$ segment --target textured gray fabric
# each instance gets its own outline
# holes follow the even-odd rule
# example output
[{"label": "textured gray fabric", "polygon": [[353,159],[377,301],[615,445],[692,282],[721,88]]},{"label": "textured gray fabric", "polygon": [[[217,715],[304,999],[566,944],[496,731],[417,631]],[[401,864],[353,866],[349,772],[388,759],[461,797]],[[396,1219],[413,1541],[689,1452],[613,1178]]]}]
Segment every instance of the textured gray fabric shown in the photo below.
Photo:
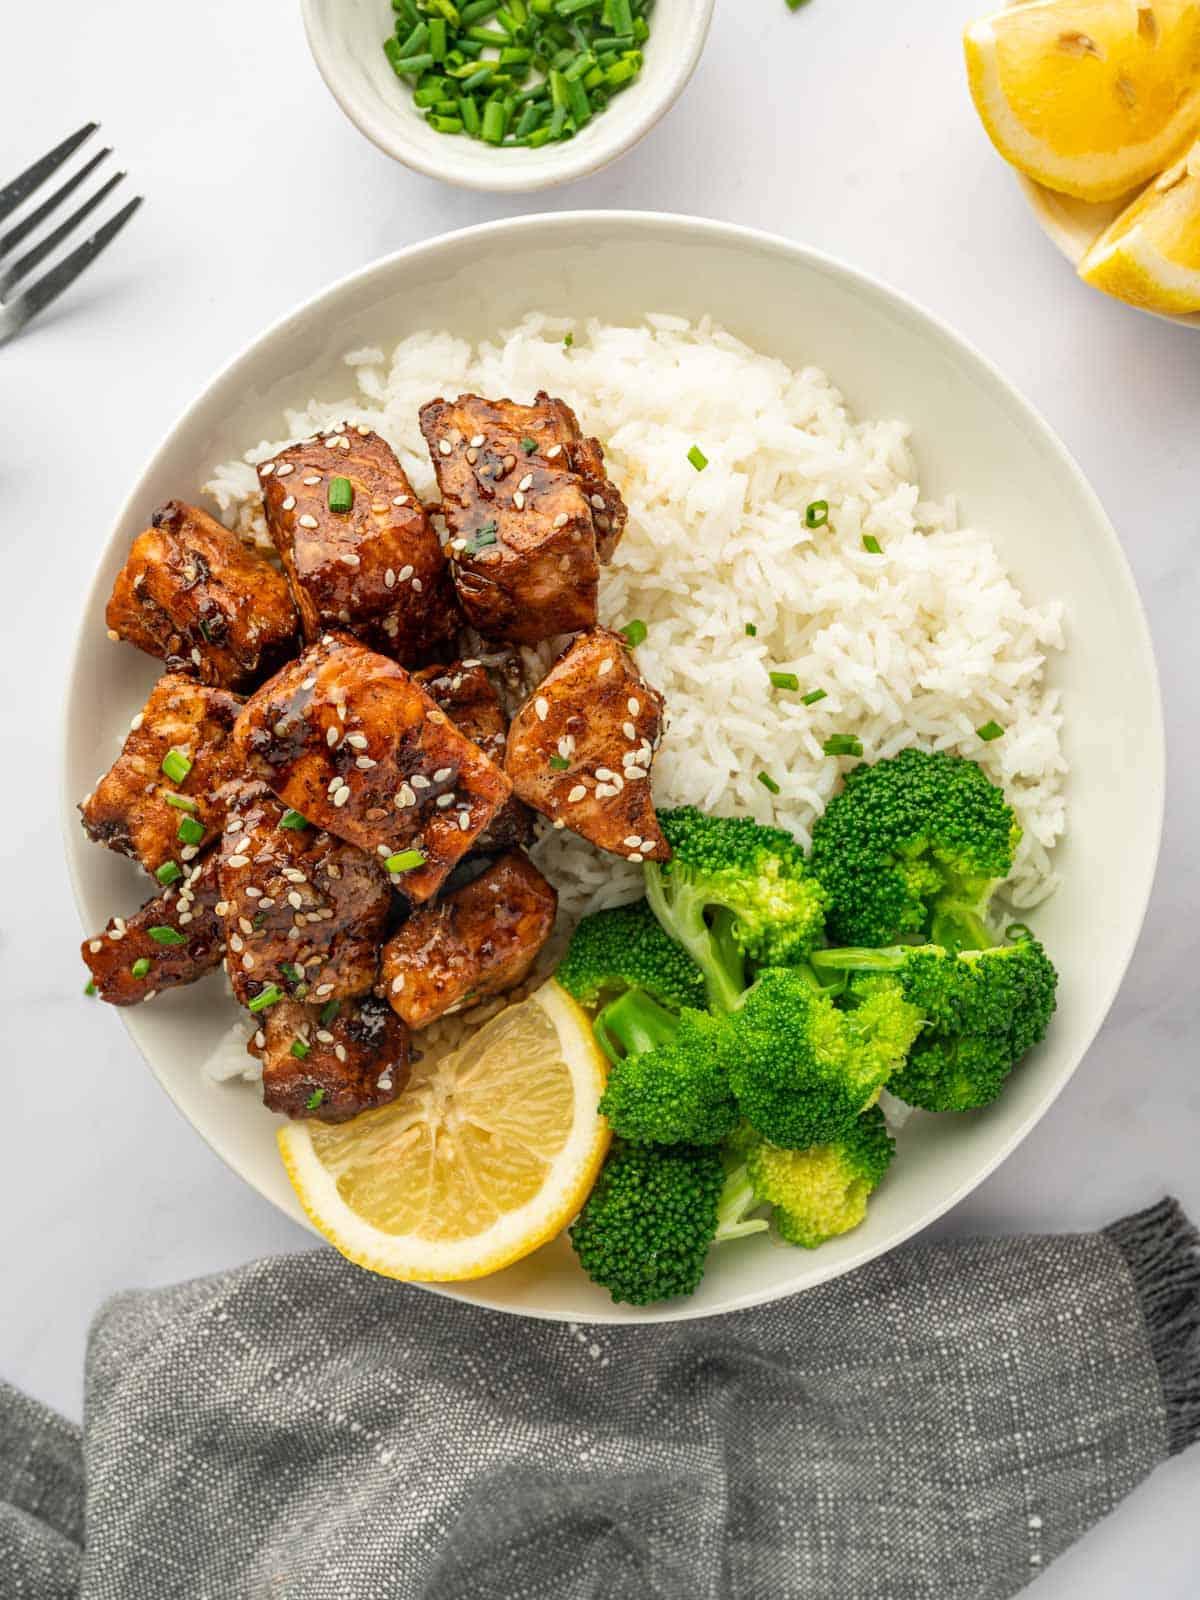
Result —
[{"label": "textured gray fabric", "polygon": [[96,1320],[88,1355],[82,1471],[75,1431],[11,1390],[0,1390],[0,1594],[11,1600],[234,1600],[283,1595],[299,1600],[790,1600],[990,1600],[1015,1593],[1195,1431],[1179,1432],[1170,1410],[1197,1402],[1195,1235],[1170,1203],[1099,1235],[910,1246],[807,1295],[723,1319],[636,1328],[576,1328],[504,1317],[367,1276],[327,1251],[261,1262],[225,1276],[112,1300]]}]

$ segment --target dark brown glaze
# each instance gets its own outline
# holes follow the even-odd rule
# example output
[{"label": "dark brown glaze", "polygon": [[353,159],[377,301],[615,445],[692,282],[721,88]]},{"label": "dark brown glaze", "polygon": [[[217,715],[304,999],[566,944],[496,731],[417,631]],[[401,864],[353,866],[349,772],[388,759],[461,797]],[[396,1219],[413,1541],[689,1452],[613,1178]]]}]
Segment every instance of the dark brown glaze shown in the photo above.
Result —
[{"label": "dark brown glaze", "polygon": [[[182,865],[191,862],[222,829],[227,803],[221,787],[241,774],[243,758],[231,740],[231,731],[243,704],[239,697],[176,674],[163,674],[134,720],[117,760],[79,807],[85,831],[92,840],[139,861],[151,874],[171,860]],[[191,759],[191,770],[177,783],[162,772],[162,761],[173,748]],[[183,817],[193,817],[204,827],[204,837],[189,843],[178,836]],[[193,803],[190,811],[168,804],[166,794],[182,796]]]},{"label": "dark brown glaze", "polygon": [[651,766],[663,729],[663,697],[642,678],[621,635],[599,627],[575,640],[516,714],[509,731],[506,767],[519,797],[559,825],[568,827],[599,847],[633,861],[670,859],[670,849],[656,821],[651,789]]},{"label": "dark brown glaze", "polygon": [[199,508],[172,500],[155,513],[152,526],[138,536],[116,580],[105,612],[109,632],[164,661],[168,670],[190,676],[207,685],[236,689],[246,687],[273,670],[292,652],[299,622],[285,579],[269,562]]},{"label": "dark brown glaze", "polygon": [[[258,467],[268,527],[285,569],[302,619],[305,638],[311,643],[327,627],[339,627],[406,664],[418,663],[452,637],[459,623],[453,588],[439,541],[425,511],[387,441],[366,427],[344,424],[286,449]],[[350,480],[354,499],[349,513],[331,512],[328,502],[330,482],[336,476]]]},{"label": "dark brown glaze", "polygon": [[[448,716],[457,728],[499,766],[503,767],[507,740],[508,720],[495,687],[481,663],[474,659],[429,668],[414,674],[414,678]],[[533,814],[519,799],[512,795],[477,842],[477,848],[484,851],[505,849],[529,843],[533,833]]]},{"label": "dark brown glaze", "polygon": [[468,884],[417,910],[382,949],[381,985],[393,1009],[413,1029],[425,1027],[442,1015],[511,989],[525,977],[552,930],[557,908],[557,892],[521,851],[514,851],[497,859],[483,874]]},{"label": "dark brown glaze", "polygon": [[386,874],[370,855],[315,826],[283,827],[287,809],[261,782],[239,785],[229,810],[219,850],[221,912],[227,929],[226,966],[236,999],[244,1006],[270,985],[317,1006],[368,992],[376,981],[379,950],[392,897]]},{"label": "dark brown glaze", "polygon": [[[81,951],[101,1001],[126,1007],[150,999],[164,990],[192,983],[219,964],[224,943],[223,929],[215,909],[218,898],[216,851],[212,850],[179,882],[147,901],[131,918],[111,917],[103,933],[83,942]],[[149,960],[149,970],[141,977],[135,977],[132,969],[139,960]],[[151,928],[161,934],[158,939],[151,936]],[[173,942],[161,942],[164,935]]]},{"label": "dark brown glaze", "polygon": [[410,1071],[408,1030],[383,1000],[368,996],[336,1004],[336,1013],[322,1021],[319,1011],[298,1001],[282,1000],[261,1013],[248,1050],[263,1061],[263,1104],[294,1119],[310,1118],[333,1123],[346,1121],[365,1110],[387,1104],[405,1087]]},{"label": "dark brown glaze", "polygon": [[501,768],[459,732],[426,692],[397,663],[348,638],[326,634],[249,699],[235,729],[235,741],[248,769],[268,782],[278,796],[318,826],[380,858],[417,849],[424,863],[392,879],[413,902],[430,898],[509,798],[511,785]]},{"label": "dark brown glaze", "polygon": [[625,522],[625,508],[617,491],[603,475],[603,455],[595,440],[583,440],[573,412],[564,403],[539,392],[532,407],[466,395],[453,402],[437,399],[421,408],[421,425],[437,475],[450,540],[447,549],[459,599],[470,622],[486,635],[526,645],[596,624],[599,540],[610,554]]}]

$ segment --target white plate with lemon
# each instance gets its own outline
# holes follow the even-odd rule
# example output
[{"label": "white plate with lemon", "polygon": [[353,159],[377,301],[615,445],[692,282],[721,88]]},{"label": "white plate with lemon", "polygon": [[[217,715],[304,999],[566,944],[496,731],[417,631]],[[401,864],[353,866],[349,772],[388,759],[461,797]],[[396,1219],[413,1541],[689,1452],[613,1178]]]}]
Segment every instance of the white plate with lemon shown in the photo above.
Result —
[{"label": "white plate with lemon", "polygon": [[996,149],[1016,170],[1040,225],[1089,285],[1144,310],[1194,328],[1200,325],[1200,3],[1196,0],[1026,0],[969,25],[965,37],[968,79],[977,110]]}]

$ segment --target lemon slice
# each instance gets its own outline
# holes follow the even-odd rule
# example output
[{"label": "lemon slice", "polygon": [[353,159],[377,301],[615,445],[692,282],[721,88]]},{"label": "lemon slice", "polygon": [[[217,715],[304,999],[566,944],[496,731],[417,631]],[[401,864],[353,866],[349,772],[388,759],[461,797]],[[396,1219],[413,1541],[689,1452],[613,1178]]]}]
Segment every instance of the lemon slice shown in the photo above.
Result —
[{"label": "lemon slice", "polygon": [[602,1164],[610,1136],[598,1108],[606,1069],[587,1016],[553,980],[488,1022],[455,1051],[427,1065],[418,1062],[404,1091],[393,1103],[339,1126],[299,1120],[282,1128],[277,1137],[287,1173],[305,1210],[319,1231],[346,1257],[378,1273],[398,1279],[444,1281],[484,1276],[526,1255],[560,1232],[579,1211]]},{"label": "lemon slice", "polygon": [[1085,255],[1078,269],[1084,280],[1112,295],[1156,312],[1180,314],[1200,311],[1200,141],[1187,156],[1157,179],[1112,223]]},{"label": "lemon slice", "polygon": [[1174,161],[1200,129],[1200,0],[1037,0],[1014,6],[969,25],[964,36],[970,90],[987,133],[1003,157],[1033,179],[1054,190],[1089,201],[1111,200],[1126,194]]}]

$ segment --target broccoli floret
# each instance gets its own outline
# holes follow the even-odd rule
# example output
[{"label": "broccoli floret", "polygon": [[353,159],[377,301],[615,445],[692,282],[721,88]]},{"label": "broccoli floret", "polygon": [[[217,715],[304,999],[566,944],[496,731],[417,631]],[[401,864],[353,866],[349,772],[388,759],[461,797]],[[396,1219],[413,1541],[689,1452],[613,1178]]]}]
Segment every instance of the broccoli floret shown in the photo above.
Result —
[{"label": "broccoli floret", "polygon": [[687,952],[664,932],[645,899],[634,904],[604,911],[583,918],[577,926],[555,977],[583,1006],[596,1006],[604,996],[634,987],[644,990],[663,1005],[676,1009],[686,1006],[702,1008],[707,1004],[704,976]]},{"label": "broccoli floret", "polygon": [[1057,972],[1041,944],[1031,937],[1022,937],[1018,942],[956,953],[935,945],[874,950],[825,950],[812,958],[820,971],[850,973],[849,1000],[884,972],[895,973],[905,997],[927,1021],[903,1068],[888,1083],[888,1090],[913,1105],[929,1111],[968,1110],[995,1101],[1014,1066],[1044,1035],[1056,1004]]},{"label": "broccoli floret", "polygon": [[802,1149],[839,1139],[900,1067],[922,1024],[922,1012],[905,998],[899,981],[884,979],[865,989],[852,1010],[839,1010],[805,968],[763,970],[734,1015],[733,1047],[729,1056],[729,1079],[742,1115],[762,1137],[783,1148]]},{"label": "broccoli floret", "polygon": [[673,851],[672,859],[665,864],[646,863],[647,900],[664,931],[693,957],[705,975],[710,1007],[729,1012],[746,986],[745,958],[764,964],[785,965],[802,960],[822,934],[826,897],[809,872],[803,851],[789,832],[756,824],[752,819],[711,817],[690,806],[657,814],[659,823]]},{"label": "broccoli floret", "polygon": [[767,1224],[763,1221],[748,1227],[742,1216],[747,1205],[755,1203],[743,1179],[729,1183],[720,1157],[712,1148],[680,1145],[667,1148],[618,1142],[611,1152],[593,1190],[570,1232],[571,1242],[587,1275],[608,1290],[614,1301],[638,1305],[694,1292],[703,1275],[708,1247],[719,1237],[733,1237]]},{"label": "broccoli floret", "polygon": [[725,1065],[731,1025],[729,1019],[687,1007],[676,1017],[643,992],[634,988],[606,1006],[594,1021],[595,1036],[613,1063],[600,1107],[616,1134],[627,1139],[665,1144],[715,1144],[729,1134],[738,1116]]},{"label": "broccoli floret", "polygon": [[895,1149],[881,1110],[872,1106],[850,1124],[837,1140],[803,1150],[781,1149],[762,1139],[751,1146],[746,1157],[749,1180],[759,1201],[771,1204],[776,1229],[787,1242],[810,1249],[857,1226],[865,1216],[868,1198],[886,1172]]},{"label": "broccoli floret", "polygon": [[946,753],[908,749],[887,760],[854,768],[813,829],[811,869],[829,895],[829,937],[838,944],[887,947],[911,935],[930,937],[954,949],[978,945],[988,902],[995,884],[1009,873],[1020,830],[1003,794],[972,761]]}]

